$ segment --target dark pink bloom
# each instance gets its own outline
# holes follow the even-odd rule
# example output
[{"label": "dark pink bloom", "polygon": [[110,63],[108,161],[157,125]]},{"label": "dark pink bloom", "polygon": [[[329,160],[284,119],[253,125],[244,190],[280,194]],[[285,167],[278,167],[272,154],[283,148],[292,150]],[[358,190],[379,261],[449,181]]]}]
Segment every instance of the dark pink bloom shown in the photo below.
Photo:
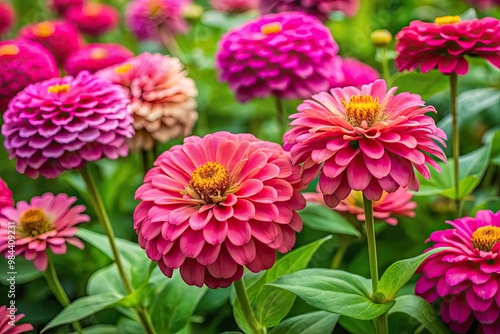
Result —
[{"label": "dark pink bloom", "polygon": [[354,86],[358,88],[362,86],[373,82],[379,78],[379,74],[377,70],[372,67],[353,58],[346,58],[342,60],[343,80],[338,81],[333,84],[332,87],[341,87]]},{"label": "dark pink bloom", "polygon": [[11,207],[14,205],[14,201],[12,196],[12,192],[8,187],[4,180],[0,177],[0,211],[5,207]]},{"label": "dark pink bloom", "polygon": [[260,7],[263,14],[291,11],[301,11],[317,17],[323,21],[328,20],[330,14],[335,11],[343,12],[345,16],[350,17],[354,16],[358,12],[360,4],[360,0],[260,0]]},{"label": "dark pink bloom", "polygon": [[433,69],[437,69],[444,74],[456,73],[462,76],[468,72],[468,63],[464,56],[475,56],[484,58],[496,67],[500,69],[500,20],[490,17],[479,19],[460,21],[458,15],[436,18],[436,23],[430,23],[419,21],[412,21],[409,26],[402,29],[396,36],[396,49],[398,55],[395,61],[399,71],[407,70],[411,71],[419,67],[423,74]]},{"label": "dark pink bloom", "polygon": [[0,81],[0,114],[6,110],[9,102],[14,96],[28,85],[34,83],[59,76],[59,70],[55,60],[48,50],[38,44],[23,40],[7,40],[5,41],[0,41],[0,66],[1,70]]},{"label": "dark pink bloom", "polygon": [[466,2],[480,9],[481,10],[487,10],[493,7],[500,6],[500,0],[466,0]]},{"label": "dark pink bloom", "polygon": [[71,206],[77,199],[64,194],[55,195],[50,193],[46,193],[40,197],[33,197],[29,203],[22,201],[18,202],[16,207],[4,208],[0,217],[0,254],[8,255],[8,240],[9,222],[15,222],[15,256],[22,255],[28,260],[34,261],[35,268],[40,271],[45,271],[48,263],[47,248],[55,254],[66,254],[66,242],[83,250],[84,245],[75,235],[77,231],[75,225],[90,221],[90,217],[82,213],[85,209],[84,205]]},{"label": "dark pink bloom", "polygon": [[278,14],[270,14],[249,22],[228,32],[219,43],[219,47],[216,56],[216,65],[220,80],[228,82],[229,86],[236,94],[236,98],[241,102],[246,102],[255,98],[262,98],[272,95],[285,99],[308,98],[313,94],[326,90],[331,87],[334,82],[343,79],[340,57],[337,56],[338,47],[330,32],[320,21],[313,17],[299,12],[289,12]]},{"label": "dark pink bloom", "polygon": [[70,77],[56,78],[28,86],[13,99],[4,115],[4,122],[2,129],[5,147],[9,153],[10,159],[17,158],[16,170],[34,179],[43,174],[46,178],[55,178],[66,170],[82,168],[88,161],[96,161],[103,158],[116,159],[129,153],[125,139],[133,136],[132,117],[127,109],[129,100],[125,91],[120,87],[82,71],[76,78]]},{"label": "dark pink bloom", "polygon": [[244,12],[260,8],[259,7],[259,0],[210,0],[210,4],[215,10],[223,12],[230,12],[228,13],[237,12]]},{"label": "dark pink bloom", "polygon": [[50,7],[58,13],[59,15],[64,16],[65,12],[69,9],[73,7],[82,7],[84,2],[84,0],[48,0],[50,3]]},{"label": "dark pink bloom", "polygon": [[161,271],[170,278],[174,269],[180,268],[180,274],[187,284],[199,286],[206,285],[211,288],[226,287],[242,277],[244,265],[254,273],[271,268],[275,261],[275,251],[287,253],[295,244],[295,233],[302,229],[302,221],[296,211],[304,208],[305,201],[299,190],[303,188],[296,168],[292,167],[289,158],[278,144],[262,141],[249,134],[231,134],[227,132],[218,132],[201,138],[195,136],[186,138],[183,145],[178,145],[163,153],[155,163],[155,167],[146,174],[143,185],[136,191],[136,199],[141,200],[134,213],[134,227],[139,237],[139,243],[153,261],[157,261]]},{"label": "dark pink bloom", "polygon": [[441,318],[454,333],[466,333],[474,322],[478,323],[479,333],[496,334],[500,326],[500,242],[500,211],[495,214],[488,210],[477,211],[475,218],[467,217],[460,218],[453,221],[446,222],[454,228],[433,232],[427,242],[435,243],[430,249],[441,247],[449,248],[429,257],[420,267],[418,271],[422,276],[418,279],[415,289],[416,293],[432,303],[437,300],[441,300]]},{"label": "dark pink bloom", "polygon": [[34,23],[23,27],[19,32],[19,37],[27,39],[40,44],[50,51],[55,57],[58,64],[63,65],[67,58],[81,47],[81,38],[73,25],[63,21],[44,21],[46,22]]},{"label": "dark pink bloom", "polygon": [[[0,334],[18,334],[25,333],[29,331],[33,330],[33,326],[29,323],[17,324],[18,321],[24,318],[25,314],[18,314],[16,315],[17,309],[12,306],[7,307],[5,304],[0,307]],[[15,320],[13,321],[15,325],[13,326],[10,324],[11,320],[10,315],[15,316]]]},{"label": "dark pink bloom", "polygon": [[10,31],[15,21],[15,13],[14,9],[10,3],[0,0],[0,36],[4,35]]},{"label": "dark pink bloom", "polygon": [[119,44],[101,44],[97,43],[87,45],[72,54],[66,61],[64,68],[69,75],[75,76],[80,72],[85,70],[94,73],[102,69],[121,63],[134,56],[131,51]]},{"label": "dark pink bloom", "polygon": [[378,80],[371,84],[362,86],[360,90],[354,87],[336,88],[313,96],[313,100],[306,100],[298,108],[299,112],[290,116],[292,129],[284,135],[284,149],[290,152],[293,165],[301,164],[301,175],[305,184],[309,183],[320,173],[319,186],[327,205],[333,208],[349,195],[352,189],[362,191],[369,200],[380,200],[384,191],[390,193],[397,191],[400,187],[418,190],[419,183],[415,175],[414,168],[426,178],[431,178],[428,164],[440,171],[439,165],[435,162],[434,156],[446,162],[445,154],[435,141],[445,146],[446,134],[436,126],[433,118],[423,115],[427,112],[436,112],[433,106],[426,106],[418,95],[407,93],[395,94],[397,86],[388,90],[385,81]]},{"label": "dark pink bloom", "polygon": [[188,30],[188,26],[183,16],[184,9],[192,0],[134,0],[129,3],[126,8],[125,17],[127,25],[131,31],[140,40],[159,40],[159,29],[163,26],[169,30],[172,34],[184,33]]},{"label": "dark pink bloom", "polygon": [[73,7],[67,10],[65,17],[66,19],[77,27],[80,32],[93,36],[99,36],[113,29],[118,25],[119,19],[119,13],[113,6],[90,2],[81,7]]}]

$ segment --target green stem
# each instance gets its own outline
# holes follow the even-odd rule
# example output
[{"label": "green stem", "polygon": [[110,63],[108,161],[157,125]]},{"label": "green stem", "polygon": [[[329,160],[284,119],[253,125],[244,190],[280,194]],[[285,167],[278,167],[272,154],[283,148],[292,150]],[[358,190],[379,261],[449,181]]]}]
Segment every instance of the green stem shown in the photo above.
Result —
[{"label": "green stem", "polygon": [[449,75],[450,83],[450,94],[451,106],[452,124],[453,132],[452,137],[453,145],[454,173],[455,201],[457,215],[460,216],[460,211],[459,186],[459,167],[460,147],[459,128],[458,124],[457,105],[457,84],[458,78],[457,74],[454,72]]},{"label": "green stem", "polygon": [[266,329],[256,319],[250,304],[244,283],[241,278],[233,283],[237,297],[240,303],[242,310],[242,312],[246,318],[247,322],[251,329],[252,334],[266,334]]},{"label": "green stem", "polygon": [[381,49],[380,47],[381,53],[381,59],[382,71],[382,75],[384,79],[389,87],[391,86],[391,78],[390,74],[388,61],[387,54],[387,47],[382,47]]},{"label": "green stem", "polygon": [[143,170],[144,175],[146,175],[146,174],[152,166],[151,165],[149,159],[150,154],[148,150],[143,150],[145,149],[141,150],[141,154]]},{"label": "green stem", "polygon": [[[49,257],[48,262],[48,267],[44,274],[46,280],[49,287],[60,304],[64,307],[68,306],[71,303],[63,288],[58,278],[55,268],[51,259]],[[78,321],[72,323],[74,328],[77,333],[82,334],[83,332],[81,325]]]},{"label": "green stem", "polygon": [[287,127],[284,109],[283,102],[281,98],[277,97],[275,97],[276,115],[281,131],[282,136],[286,131]]},{"label": "green stem", "polygon": [[373,209],[373,205],[372,201],[367,199],[363,193],[363,201],[365,217],[365,222],[367,242],[368,246],[369,258],[369,262],[370,272],[372,284],[372,294],[376,293],[378,289],[378,284],[379,282],[377,256],[376,243],[374,225]]},{"label": "green stem", "polygon": [[335,254],[331,264],[331,269],[338,269],[340,266],[344,257],[346,251],[349,247],[351,243],[349,240],[343,239],[341,237],[340,241],[340,245]]},{"label": "green stem", "polygon": [[181,62],[185,63],[184,56],[176,40],[174,35],[166,25],[162,23],[158,27],[159,34],[161,42],[162,42],[165,47],[172,56],[177,58],[182,61]]},{"label": "green stem", "polygon": [[387,312],[383,314],[375,319],[374,320],[377,334],[388,334],[388,314]]}]

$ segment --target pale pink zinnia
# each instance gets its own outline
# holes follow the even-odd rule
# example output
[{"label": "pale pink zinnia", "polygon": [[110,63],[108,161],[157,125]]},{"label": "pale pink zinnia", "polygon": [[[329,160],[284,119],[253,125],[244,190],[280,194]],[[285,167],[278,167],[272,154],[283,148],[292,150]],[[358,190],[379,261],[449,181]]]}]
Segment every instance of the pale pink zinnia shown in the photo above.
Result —
[{"label": "pale pink zinnia", "polygon": [[354,86],[358,88],[362,86],[373,82],[380,77],[378,71],[369,65],[359,61],[359,60],[352,58],[346,58],[342,59],[342,63],[343,79],[335,82],[331,87],[341,87]]},{"label": "pale pink zinnia", "polygon": [[133,136],[132,116],[127,108],[129,101],[127,94],[121,87],[110,83],[87,72],[82,72],[76,77],[55,78],[28,86],[13,99],[4,115],[4,122],[2,129],[5,147],[9,153],[10,159],[16,158],[16,170],[34,179],[43,174],[46,178],[55,178],[66,170],[81,168],[88,162],[104,158],[115,159],[128,153],[126,139]]},{"label": "pale pink zinnia", "polygon": [[127,91],[131,100],[129,107],[134,118],[134,127],[136,132],[133,138],[128,141],[130,148],[134,151],[152,149],[156,142],[163,143],[172,139],[185,137],[190,134],[197,118],[195,97],[198,93],[195,83],[188,75],[183,65],[178,58],[157,54],[144,53],[121,64],[97,72],[96,75],[116,84],[123,86]]},{"label": "pale pink zinnia", "polygon": [[306,100],[298,108],[298,113],[290,115],[292,128],[284,136],[284,149],[290,152],[294,165],[301,164],[302,168],[301,173],[304,183],[309,183],[320,173],[319,186],[328,207],[335,207],[354,190],[362,191],[368,200],[380,200],[384,191],[392,193],[402,186],[418,191],[419,183],[415,175],[414,167],[428,180],[431,174],[427,163],[440,171],[439,165],[435,162],[434,156],[446,162],[445,154],[435,141],[445,146],[446,134],[436,126],[433,118],[423,115],[427,112],[436,112],[433,106],[425,106],[419,95],[407,93],[395,94],[397,86],[388,90],[385,81],[378,80],[371,84],[362,86],[360,90],[355,87],[337,88],[313,96],[313,100]]},{"label": "pale pink zinnia", "polygon": [[244,266],[253,272],[269,269],[275,263],[275,251],[286,254],[295,244],[295,233],[302,229],[302,221],[296,210],[304,209],[305,201],[299,190],[303,188],[297,168],[292,166],[288,157],[278,144],[262,141],[249,134],[231,134],[227,132],[219,132],[202,137],[187,137],[182,145],[175,146],[161,155],[155,163],[155,167],[146,174],[143,185],[136,191],[136,199],[141,200],[134,213],[134,227],[139,236],[139,243],[153,261],[157,261],[161,271],[170,278],[174,269],[180,268],[180,274],[187,284],[199,286],[206,285],[211,288],[226,287],[242,277]]},{"label": "pale pink zinnia", "polygon": [[427,242],[434,242],[433,246],[427,250],[445,246],[447,249],[431,256],[421,265],[417,272],[422,274],[415,286],[416,293],[424,298],[429,302],[441,301],[441,318],[454,333],[466,333],[475,322],[478,326],[479,333],[496,334],[500,327],[500,290],[500,211],[495,214],[488,210],[477,211],[475,218],[467,217],[460,218],[453,221],[446,222],[454,228],[433,232]]},{"label": "pale pink zinnia", "polygon": [[408,27],[404,27],[396,36],[396,50],[398,55],[395,61],[399,71],[407,70],[411,71],[419,67],[423,74],[433,69],[437,69],[444,74],[455,73],[459,75],[467,74],[469,65],[465,56],[480,57],[485,59],[496,67],[500,69],[500,23],[498,19],[489,17],[477,19],[461,21],[459,16],[438,17],[435,24],[419,21],[412,21]]},{"label": "pale pink zinnia", "polygon": [[84,205],[71,206],[77,199],[64,194],[56,194],[47,193],[39,197],[32,198],[30,202],[21,201],[17,203],[16,207],[4,208],[0,217],[0,254],[9,255],[9,231],[13,230],[10,223],[14,222],[15,240],[15,256],[22,255],[28,260],[33,261],[36,269],[40,271],[45,271],[48,264],[47,248],[55,254],[65,254],[67,250],[66,243],[82,249],[84,246],[80,239],[74,236],[78,230],[75,225],[89,221],[90,217],[82,213],[85,209]]},{"label": "pale pink zinnia", "polygon": [[10,3],[2,0],[0,0],[0,37],[1,37],[6,34],[10,31],[15,22],[15,13],[14,9]]},{"label": "pale pink zinnia", "polygon": [[311,15],[315,16],[324,21],[328,20],[329,17],[332,12],[337,11],[343,12],[345,16],[350,17],[354,16],[358,12],[360,4],[360,0],[260,0],[260,7],[263,14],[290,11],[301,11]]},{"label": "pale pink zinnia", "polygon": [[5,304],[0,307],[0,334],[19,334],[28,332],[33,330],[33,326],[29,323],[17,324],[18,321],[22,319],[26,315],[22,314],[16,314],[17,310],[15,306],[11,305],[8,308]]},{"label": "pale pink zinnia", "polygon": [[255,98],[263,98],[271,95],[287,99],[308,98],[313,94],[326,90],[331,87],[334,82],[343,79],[340,57],[337,56],[338,47],[329,30],[317,19],[301,12],[288,12],[277,14],[271,14],[260,17],[230,31],[221,39],[216,56],[216,65],[220,80],[228,83],[230,88],[235,91],[236,97],[240,102],[246,102]]},{"label": "pale pink zinnia", "polygon": [[259,7],[259,0],[210,0],[210,4],[216,11],[232,13],[244,12],[260,8]]},{"label": "pale pink zinnia", "polygon": [[68,10],[65,15],[66,19],[77,27],[80,32],[88,35],[97,37],[117,27],[119,20],[119,14],[116,8],[109,5],[90,2],[83,5],[83,7],[73,7]]}]

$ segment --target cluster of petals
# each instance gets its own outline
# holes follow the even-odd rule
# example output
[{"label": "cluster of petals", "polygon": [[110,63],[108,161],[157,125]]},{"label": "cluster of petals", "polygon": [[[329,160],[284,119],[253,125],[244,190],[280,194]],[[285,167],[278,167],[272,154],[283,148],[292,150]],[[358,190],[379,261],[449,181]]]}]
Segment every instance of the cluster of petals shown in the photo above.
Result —
[{"label": "cluster of petals", "polygon": [[28,85],[34,83],[59,76],[59,71],[56,61],[49,51],[38,44],[23,40],[7,40],[5,41],[0,41],[0,66],[1,70],[0,81],[0,114],[6,110],[9,102],[14,96]]},{"label": "cluster of petals", "polygon": [[9,153],[9,159],[16,158],[16,170],[34,179],[43,174],[46,178],[55,178],[66,170],[82,168],[86,162],[99,160],[104,157],[112,159],[127,155],[128,149],[125,139],[133,136],[132,117],[127,109],[129,101],[127,94],[121,87],[110,83],[87,72],[82,72],[76,77],[55,78],[28,86],[13,99],[4,115],[4,122],[2,129],[5,147]]},{"label": "cluster of petals", "polygon": [[[9,309],[5,304],[0,307],[0,333],[5,334],[17,334],[26,333],[33,330],[33,326],[29,323],[17,324],[18,321],[24,318],[25,314],[17,314],[17,309],[13,306],[9,305]],[[14,316],[14,320],[11,320],[11,316]]]},{"label": "cluster of petals", "polygon": [[58,64],[63,65],[67,58],[81,47],[82,43],[81,37],[75,27],[70,23],[63,21],[45,21],[43,22],[35,23],[24,26],[19,32],[19,37],[38,43],[51,52],[54,56]]},{"label": "cluster of petals", "polygon": [[335,81],[343,80],[340,57],[337,55],[338,47],[329,30],[316,18],[300,12],[288,12],[277,14],[270,14],[260,17],[230,31],[221,39],[216,56],[216,65],[220,80],[228,83],[230,88],[235,91],[236,97],[240,102],[246,102],[252,99],[266,97],[271,95],[281,98],[290,99],[307,98],[314,94],[329,89]]},{"label": "cluster of petals", "polygon": [[75,235],[78,229],[75,225],[90,221],[89,216],[81,213],[85,211],[84,205],[71,206],[77,199],[64,194],[56,194],[46,193],[42,196],[32,198],[29,203],[24,201],[17,202],[16,207],[3,208],[0,218],[0,254],[9,255],[8,249],[9,231],[13,230],[8,226],[15,222],[15,256],[23,255],[28,261],[33,261],[36,269],[40,271],[45,271],[48,264],[47,248],[57,255],[65,254],[67,250],[67,243],[83,250],[84,245]]},{"label": "cluster of petals", "polygon": [[206,285],[211,288],[226,287],[242,276],[244,266],[253,272],[269,269],[275,263],[275,251],[287,253],[295,244],[295,233],[302,229],[302,221],[296,211],[305,208],[305,200],[299,191],[305,187],[300,179],[298,168],[292,166],[289,158],[278,144],[262,141],[249,134],[233,134],[226,132],[218,132],[201,138],[193,136],[185,139],[184,144],[175,146],[161,155],[155,163],[155,167],[146,174],[143,185],[136,191],[136,199],[141,200],[134,213],[134,227],[139,237],[139,243],[151,259],[158,262],[160,268],[166,276],[171,277],[174,269],[180,268],[180,274],[187,284],[199,286]]},{"label": "cluster of petals", "polygon": [[291,11],[301,11],[317,17],[323,21],[327,21],[331,13],[336,11],[343,12],[346,17],[352,17],[358,12],[360,4],[360,0],[260,0],[260,6],[262,13],[271,13]]},{"label": "cluster of petals", "polygon": [[343,58],[342,61],[342,66],[343,78],[340,80],[333,83],[331,87],[343,87],[354,86],[358,88],[362,86],[373,82],[380,78],[378,71],[369,65],[362,62],[354,58]]},{"label": "cluster of petals", "polygon": [[129,107],[134,118],[135,135],[129,142],[129,146],[133,151],[144,150],[150,150],[156,142],[164,143],[172,139],[184,137],[190,134],[197,119],[196,104],[195,97],[198,93],[195,82],[187,76],[187,72],[178,58],[157,54],[144,53],[121,64],[97,72],[96,75],[116,84],[123,86],[128,92],[131,101]]},{"label": "cluster of petals", "polygon": [[16,18],[14,9],[10,3],[5,1],[0,1],[0,17],[2,18],[0,21],[0,37],[8,33],[11,29],[14,23]]},{"label": "cluster of petals", "polygon": [[133,34],[140,40],[160,40],[160,33],[161,29],[167,29],[172,34],[185,33],[188,29],[188,25],[183,16],[186,6],[192,1],[188,0],[132,0],[127,6],[125,14],[125,19],[128,27]]},{"label": "cluster of petals", "polygon": [[123,62],[134,56],[130,50],[119,44],[107,43],[95,43],[93,44],[88,44],[77,51],[71,54],[71,56],[66,60],[64,68],[69,75],[75,76],[80,72],[85,71],[89,71],[90,73],[94,73],[100,70]]},{"label": "cluster of petals", "polygon": [[67,10],[68,10],[74,7],[80,8],[83,6],[84,0],[49,0],[50,2],[50,7],[60,15],[63,17]]},{"label": "cluster of petals", "polygon": [[442,24],[417,21],[412,21],[408,27],[404,27],[396,36],[396,50],[398,54],[395,62],[399,71],[407,70],[411,71],[419,67],[423,74],[433,69],[437,69],[444,74],[455,73],[462,76],[468,72],[469,64],[464,56],[472,56],[484,58],[496,67],[500,69],[500,23],[499,19],[488,17],[479,19],[460,21],[459,17],[444,17],[435,19]]},{"label": "cluster of petals", "polygon": [[210,0],[210,4],[212,8],[218,11],[231,13],[236,12],[244,12],[257,9],[259,8],[259,0]]},{"label": "cluster of petals", "polygon": [[441,301],[441,318],[454,333],[466,333],[474,323],[478,324],[479,333],[492,334],[498,333],[500,326],[500,243],[500,212],[494,213],[488,210],[477,211],[475,218],[465,217],[446,222],[453,228],[434,232],[427,241],[435,244],[427,250],[442,247],[448,248],[438,253],[432,255],[421,265],[417,272],[422,274],[416,283],[415,292],[430,302]]},{"label": "cluster of petals", "polygon": [[99,36],[113,29],[118,25],[119,19],[119,13],[113,6],[89,2],[80,7],[73,7],[67,10],[64,17],[70,22],[75,25],[80,32],[92,36]]},{"label": "cluster of petals", "polygon": [[5,207],[11,207],[15,204],[14,203],[12,192],[8,187],[4,180],[0,177],[0,211]]},{"label": "cluster of petals", "polygon": [[298,108],[298,112],[290,116],[292,128],[284,136],[284,149],[290,152],[294,166],[301,163],[301,173],[304,183],[308,184],[319,174],[319,187],[326,204],[333,208],[349,195],[352,190],[362,191],[367,198],[373,201],[380,200],[384,191],[392,193],[402,186],[418,191],[419,185],[414,168],[426,178],[431,178],[428,165],[441,170],[434,157],[446,161],[444,153],[438,143],[445,145],[446,134],[436,126],[433,118],[423,115],[427,112],[436,112],[433,106],[426,106],[418,95],[407,93],[395,94],[397,86],[388,90],[385,81],[378,80],[371,84],[362,86],[360,90],[355,87],[336,88],[313,96],[313,100],[306,100]]}]

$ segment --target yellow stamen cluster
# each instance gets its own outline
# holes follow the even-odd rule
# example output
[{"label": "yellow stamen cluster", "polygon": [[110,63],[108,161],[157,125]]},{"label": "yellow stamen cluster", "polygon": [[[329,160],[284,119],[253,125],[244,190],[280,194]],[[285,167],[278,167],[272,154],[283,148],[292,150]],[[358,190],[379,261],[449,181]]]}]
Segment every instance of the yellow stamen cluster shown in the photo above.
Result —
[{"label": "yellow stamen cluster", "polygon": [[31,208],[24,212],[20,218],[20,229],[21,234],[27,237],[29,236],[34,237],[50,231],[52,227],[49,221],[44,213],[41,209],[35,209]]},{"label": "yellow stamen cluster", "polygon": [[65,93],[69,92],[70,88],[70,85],[68,84],[60,84],[62,85],[57,85],[49,86],[47,91],[51,94],[56,93]]},{"label": "yellow stamen cluster", "polygon": [[83,13],[88,16],[96,16],[100,14],[102,10],[102,6],[100,4],[94,3],[88,3],[90,4],[86,4],[83,8]]},{"label": "yellow stamen cluster", "polygon": [[447,16],[439,17],[435,19],[435,23],[440,26],[458,23],[459,21],[460,23],[461,19],[460,17],[455,15],[456,16]]},{"label": "yellow stamen cluster", "polygon": [[487,252],[491,251],[491,250],[496,243],[500,241],[500,227],[492,226],[486,226],[478,228],[473,234],[471,238],[471,242],[474,248]]},{"label": "yellow stamen cluster", "polygon": [[357,95],[351,97],[350,101],[348,102],[341,98],[341,102],[345,108],[346,114],[346,121],[354,127],[358,127],[367,128],[372,126],[383,119],[383,113],[381,113],[381,106],[378,101],[378,98],[373,98],[372,96],[362,95]]},{"label": "yellow stamen cluster", "polygon": [[101,59],[105,59],[108,55],[108,51],[106,49],[102,48],[96,48],[92,50],[90,56],[91,58],[97,60]]},{"label": "yellow stamen cluster", "polygon": [[226,191],[229,187],[229,175],[227,169],[222,165],[216,162],[208,162],[197,168],[192,174],[189,185],[186,189],[186,193],[190,194],[192,197],[201,199],[205,201],[205,203],[218,203],[224,201]]},{"label": "yellow stamen cluster", "polygon": [[37,36],[41,38],[45,38],[49,37],[53,35],[55,31],[55,27],[52,23],[48,22],[41,22],[36,25],[33,30],[33,33]]},{"label": "yellow stamen cluster", "polygon": [[125,64],[120,66],[114,69],[115,73],[120,74],[124,74],[130,71],[133,67],[133,65],[131,64]]},{"label": "yellow stamen cluster", "polygon": [[282,31],[282,27],[281,23],[277,22],[272,22],[274,23],[269,23],[262,26],[261,29],[261,33],[265,35],[269,35],[281,32]]},{"label": "yellow stamen cluster", "polygon": [[19,53],[20,52],[19,48],[16,45],[12,44],[5,44],[1,46],[0,47],[0,56],[9,55],[15,55]]},{"label": "yellow stamen cluster", "polygon": [[160,13],[161,9],[161,6],[158,0],[150,0],[149,3],[148,7],[149,9],[149,14],[151,17],[155,17],[156,16]]}]

